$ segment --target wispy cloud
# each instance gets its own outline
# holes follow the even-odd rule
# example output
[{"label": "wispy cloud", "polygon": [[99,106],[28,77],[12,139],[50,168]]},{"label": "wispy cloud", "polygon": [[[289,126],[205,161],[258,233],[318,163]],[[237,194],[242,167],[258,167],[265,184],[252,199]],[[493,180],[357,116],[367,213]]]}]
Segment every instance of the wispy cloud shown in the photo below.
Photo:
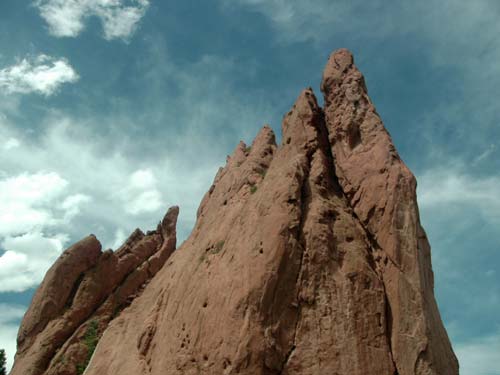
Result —
[{"label": "wispy cloud", "polygon": [[[4,225],[0,225],[0,236],[19,236],[25,233],[43,232],[49,237],[59,233],[67,235],[74,241],[89,233],[94,233],[102,242],[104,247],[117,247],[122,239],[135,228],[153,229],[171,204],[179,204],[181,208],[180,236],[185,237],[193,224],[197,206],[213,177],[220,162],[191,164],[184,169],[177,168],[185,156],[178,148],[160,152],[161,141],[152,141],[149,147],[156,148],[156,157],[148,156],[143,160],[135,155],[136,140],[117,130],[113,135],[113,140],[98,137],[86,123],[58,114],[42,121],[43,131],[36,143],[25,139],[26,135],[6,124],[2,127],[0,121],[0,137],[19,139],[21,145],[0,154],[0,186],[5,190],[4,201],[0,200],[0,211],[4,217]],[[93,119],[98,123],[105,120]]]},{"label": "wispy cloud", "polygon": [[7,93],[19,93],[23,94],[34,93],[42,94],[48,96],[52,95],[57,92],[60,86],[66,83],[73,83],[79,80],[79,76],[67,60],[48,56],[43,54],[33,58],[24,58],[16,64],[0,70],[0,88],[5,89]]},{"label": "wispy cloud", "polygon": [[159,210],[162,206],[162,196],[157,187],[157,181],[152,169],[142,169],[136,171],[130,175],[128,185],[119,193],[124,202],[126,212],[135,215],[143,213],[151,213]]},{"label": "wispy cloud", "polygon": [[490,144],[482,153],[473,160],[472,165],[474,166],[487,159],[493,154],[494,154],[497,148],[497,145],[495,144]]},{"label": "wispy cloud", "polygon": [[48,23],[50,33],[57,37],[76,37],[84,29],[86,20],[90,17],[94,16],[100,19],[104,32],[104,38],[108,40],[119,38],[126,39],[130,37],[134,32],[149,6],[149,0],[133,0],[129,1],[119,0],[36,0],[34,3],[39,10],[41,17]]},{"label": "wispy cloud", "polygon": [[8,151],[9,150],[20,146],[20,141],[15,138],[10,138],[4,142],[3,146],[2,146],[4,150]]},{"label": "wispy cloud", "polygon": [[13,362],[14,355],[16,351],[16,340],[19,323],[25,311],[25,307],[17,305],[11,304],[0,303],[0,312],[1,310],[0,319],[0,348],[5,349],[7,358],[7,367],[6,365],[7,373],[11,369]]},{"label": "wispy cloud", "polygon": [[500,337],[495,326],[500,305],[497,274],[494,269],[498,253],[498,247],[494,233],[500,222],[500,174],[481,175],[470,166],[474,161],[469,164],[455,160],[455,162],[431,168],[418,176],[418,199],[423,222],[433,248],[432,255],[436,279],[436,289],[450,336],[460,364],[460,375],[500,375],[497,358],[500,348]]},{"label": "wispy cloud", "polygon": [[500,369],[498,365],[498,356],[500,352],[500,333],[490,335],[459,343],[455,347],[456,353],[460,363],[460,374],[465,375],[500,375]]},{"label": "wispy cloud", "polygon": [[489,221],[500,223],[500,175],[489,175],[484,177],[472,175],[462,168],[458,167],[449,167],[447,168],[436,168],[427,171],[419,177],[418,196],[419,204],[423,210],[441,210],[445,207],[462,207],[466,210],[475,210],[480,212]]}]

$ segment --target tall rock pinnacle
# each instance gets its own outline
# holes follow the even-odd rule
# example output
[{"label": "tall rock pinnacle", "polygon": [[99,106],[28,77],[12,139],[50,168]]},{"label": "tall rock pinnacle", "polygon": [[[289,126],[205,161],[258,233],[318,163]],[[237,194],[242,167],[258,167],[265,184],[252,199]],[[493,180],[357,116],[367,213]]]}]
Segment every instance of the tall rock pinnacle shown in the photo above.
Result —
[{"label": "tall rock pinnacle", "polygon": [[420,224],[416,196],[416,181],[413,175],[401,160],[382,122],[368,96],[363,76],[356,67],[349,51],[342,49],[331,54],[324,72],[321,86],[325,99],[325,120],[330,136],[330,143],[340,184],[355,213],[369,233],[375,246],[387,260],[379,264],[387,295],[391,318],[391,344],[394,359],[400,374],[410,374],[414,371],[419,374],[457,374],[458,366],[439,315],[433,292],[433,277],[429,244],[425,233]]},{"label": "tall rock pinnacle", "polygon": [[[429,244],[419,221],[414,177],[401,160],[367,94],[365,83],[348,50],[338,50],[331,55],[322,78],[325,107],[320,108],[312,89],[304,89],[282,122],[282,145],[276,145],[272,128],[264,126],[250,147],[241,142],[218,173],[198,208],[197,221],[189,238],[174,252],[177,209],[171,209],[156,231],[146,235],[137,230],[118,251],[101,253],[99,243],[92,236],[66,251],[47,274],[20,328],[18,352],[12,375],[161,375],[185,374],[312,375],[458,375],[458,365],[442,323],[433,294],[433,282]],[[61,292],[52,287],[62,278],[68,280]],[[60,301],[48,303],[56,292],[64,296]],[[137,254],[133,261],[125,261],[127,254]]]}]

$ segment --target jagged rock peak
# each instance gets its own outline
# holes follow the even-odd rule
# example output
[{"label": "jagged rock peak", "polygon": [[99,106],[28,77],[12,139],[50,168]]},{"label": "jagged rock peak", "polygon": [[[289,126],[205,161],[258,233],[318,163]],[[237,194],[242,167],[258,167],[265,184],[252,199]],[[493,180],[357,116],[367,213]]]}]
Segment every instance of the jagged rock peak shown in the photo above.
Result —
[{"label": "jagged rock peak", "polygon": [[377,268],[384,282],[391,319],[391,344],[392,354],[399,374],[458,374],[458,364],[440,317],[433,293],[433,278],[429,245],[424,231],[420,224],[416,194],[416,179],[399,156],[389,135],[368,95],[364,78],[356,66],[351,53],[344,48],[332,53],[325,68],[321,85],[325,103],[325,120],[339,183],[355,214],[367,231],[379,259],[384,261],[377,261]]},{"label": "jagged rock peak", "polygon": [[[59,306],[43,322],[22,322],[26,332],[16,358],[13,375],[74,375],[84,366],[86,375],[170,375],[177,374],[320,375],[325,374],[352,375],[458,375],[458,366],[434,299],[430,248],[419,220],[414,177],[401,160],[367,93],[365,82],[349,50],[341,49],[331,54],[323,74],[324,109],[320,107],[311,88],[302,91],[282,123],[282,143],[278,148],[272,128],[264,126],[250,146],[241,141],[216,176],[201,202],[194,229],[188,239],[173,253],[178,207],[171,208],[154,233],[135,232],[116,253],[98,254],[81,267],[72,302],[66,312]],[[40,304],[55,271],[49,271],[33,303]],[[87,347],[88,333],[96,331],[93,357]],[[91,299],[94,313],[76,307]],[[66,330],[54,327],[78,320]],[[123,270],[119,278],[109,270]]]},{"label": "jagged rock peak", "polygon": [[92,332],[94,340],[98,340],[110,322],[141,293],[143,288],[162,266],[175,249],[176,243],[176,224],[179,208],[171,207],[160,224],[158,232],[145,235],[140,229],[136,229],[116,252],[109,250],[102,252],[101,245],[94,235],[90,235],[64,251],[47,273],[22,321],[18,336],[18,347],[11,375],[29,375],[78,375],[86,365],[92,353],[87,344],[89,343],[88,332]]}]

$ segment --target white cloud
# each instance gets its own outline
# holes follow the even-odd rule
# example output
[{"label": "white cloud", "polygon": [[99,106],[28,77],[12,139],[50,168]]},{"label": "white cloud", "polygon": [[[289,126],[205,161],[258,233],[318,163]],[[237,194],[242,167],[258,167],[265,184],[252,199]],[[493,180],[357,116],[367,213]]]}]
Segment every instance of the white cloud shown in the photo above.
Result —
[{"label": "white cloud", "polygon": [[91,197],[81,194],[68,195],[68,182],[55,172],[38,172],[33,174],[25,173],[0,179],[0,249],[5,251],[0,257],[0,292],[11,291],[23,291],[37,285],[42,279],[46,271],[58,256],[68,239],[67,235],[62,233],[55,235],[44,235],[43,230],[60,230],[69,225],[72,219],[80,213],[81,206],[89,202]]},{"label": "white cloud", "polygon": [[0,179],[0,236],[15,235],[19,233],[28,232],[38,228],[46,227],[55,224],[56,220],[54,213],[50,206],[54,204],[59,199],[66,189],[68,182],[56,173],[52,172],[40,172],[33,174],[24,173],[16,176]]},{"label": "white cloud", "polygon": [[157,182],[153,172],[149,169],[142,169],[138,170],[131,174],[130,179],[130,187],[134,189],[145,189],[154,188]]},{"label": "white cloud", "polygon": [[3,148],[6,152],[7,151],[11,149],[16,148],[20,146],[20,141],[15,138],[10,138],[3,144]]},{"label": "white cloud", "polygon": [[441,168],[430,170],[418,177],[418,200],[422,210],[442,209],[446,207],[457,207],[472,208],[480,211],[487,219],[500,222],[500,176],[491,175],[486,177],[480,177],[471,175],[457,167]]},{"label": "white cloud", "polygon": [[0,70],[0,88],[5,89],[9,93],[19,93],[23,94],[32,93],[37,93],[49,96],[55,93],[60,86],[65,83],[73,83],[80,79],[78,75],[68,62],[64,59],[58,59],[42,54],[35,58],[25,58],[14,65]]},{"label": "white cloud", "polygon": [[64,219],[66,222],[70,221],[81,212],[81,205],[87,203],[91,202],[91,198],[87,195],[83,194],[75,194],[65,198],[61,205],[61,209],[65,210]]},{"label": "white cloud", "polygon": [[127,212],[135,215],[143,213],[155,212],[162,207],[161,194],[156,190],[152,190],[148,191],[145,191],[141,193],[130,202],[126,209]]},{"label": "white cloud", "polygon": [[6,369],[8,373],[12,367],[14,355],[16,350],[16,340],[19,321],[23,316],[25,311],[25,307],[11,304],[0,303],[0,312],[1,310],[0,319],[0,348],[2,348],[6,351],[7,363]]},{"label": "white cloud", "polygon": [[48,237],[39,232],[35,232],[13,237],[6,237],[0,245],[5,251],[0,258],[0,292],[20,292],[35,286],[41,282],[46,272],[57,258],[60,254],[64,246],[68,239],[66,235],[59,235],[52,237]]},{"label": "white cloud", "polygon": [[[120,120],[117,124],[107,123],[111,127],[117,126],[112,142],[107,138],[98,137],[87,123],[73,120],[58,113],[43,120],[39,126],[43,130],[36,142],[31,142],[11,124],[0,122],[0,137],[20,139],[22,146],[0,154],[0,169],[0,180],[8,187],[9,195],[3,204],[7,205],[12,200],[20,207],[19,212],[29,212],[34,214],[21,220],[9,215],[14,221],[9,228],[8,233],[21,234],[31,230],[69,234],[73,242],[93,232],[103,244],[103,248],[116,248],[128,234],[138,227],[144,230],[155,228],[170,205],[177,204],[181,206],[179,237],[186,238],[194,222],[199,201],[209,186],[224,157],[212,159],[208,156],[202,161],[186,162],[186,142],[181,142],[173,148],[164,152],[164,139],[151,139],[147,146],[152,154],[141,152],[141,157],[137,158],[133,151],[138,142],[118,131],[123,124]],[[46,188],[42,196],[47,197],[42,205],[38,199],[19,201],[21,193],[28,196],[34,182],[28,182],[14,195],[21,181],[37,179],[51,180],[57,192]],[[15,174],[21,170],[27,171],[22,178]],[[91,120],[101,124],[105,119],[99,118]],[[121,234],[116,240],[115,232],[121,230]],[[40,172],[49,168],[51,172]]]},{"label": "white cloud", "polygon": [[498,358],[500,351],[500,332],[499,334],[481,337],[468,341],[459,343],[455,345],[455,349],[460,365],[460,375],[500,375],[500,369],[498,363]]},{"label": "white cloud", "polygon": [[125,211],[131,214],[135,215],[154,212],[158,210],[162,207],[162,197],[157,188],[157,182],[153,172],[149,169],[142,169],[136,171],[129,176],[129,185],[121,191],[121,196],[125,204]]},{"label": "white cloud", "polygon": [[39,10],[41,16],[48,23],[50,33],[55,36],[60,37],[75,37],[84,29],[87,18],[94,16],[99,18],[103,27],[105,39],[109,40],[117,38],[125,39],[131,36],[137,28],[139,22],[144,15],[149,6],[149,0],[132,0],[128,2],[123,0],[36,0],[34,3]]},{"label": "white cloud", "polygon": [[116,250],[118,248],[124,243],[127,238],[127,234],[125,232],[122,228],[118,228],[115,233],[115,236],[113,242],[110,247],[111,248]]}]

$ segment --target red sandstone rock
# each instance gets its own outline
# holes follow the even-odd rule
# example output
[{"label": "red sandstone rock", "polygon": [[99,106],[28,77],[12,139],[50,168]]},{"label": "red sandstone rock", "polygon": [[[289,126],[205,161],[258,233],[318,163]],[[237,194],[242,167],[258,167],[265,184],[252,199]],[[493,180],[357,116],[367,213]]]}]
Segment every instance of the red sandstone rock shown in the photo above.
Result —
[{"label": "red sandstone rock", "polygon": [[416,180],[397,153],[389,135],[368,96],[363,76],[355,66],[351,52],[342,48],[331,55],[324,72],[321,87],[325,97],[325,119],[329,134],[332,153],[339,182],[355,213],[370,234],[375,249],[380,255],[377,262],[383,279],[390,308],[392,352],[399,374],[423,374],[450,375],[458,373],[458,363],[454,355],[446,332],[443,326],[433,294],[434,285],[429,244],[425,233],[420,224],[416,195]]},{"label": "red sandstone rock", "polygon": [[178,207],[171,207],[157,230],[145,236],[140,230],[134,231],[127,241],[115,252],[108,250],[101,253],[101,245],[94,236],[90,236],[66,250],[48,272],[21,324],[18,340],[18,350],[11,374],[31,374],[72,375],[77,374],[77,366],[86,366],[89,354],[84,339],[89,326],[96,325],[98,339],[111,320],[140,293],[142,289],[156,273],[176,247],[176,235],[175,226],[178,214]]},{"label": "red sandstone rock", "polygon": [[[85,274],[69,311],[62,313],[60,304],[46,315],[36,312],[42,307],[32,306],[23,323],[22,339],[13,374],[75,374],[75,365],[89,358],[84,343],[86,333],[95,326],[101,338],[84,375],[256,374],[419,375],[458,375],[458,365],[439,316],[434,297],[429,245],[419,222],[414,177],[402,162],[367,95],[365,84],[348,51],[340,50],[331,55],[323,76],[322,89],[325,95],[325,110],[320,108],[311,89],[304,90],[282,122],[282,146],[277,147],[272,129],[265,125],[249,148],[242,141],[218,173],[200,205],[196,224],[189,238],[174,252],[176,211],[165,219],[154,233],[146,235],[136,231],[116,253],[98,256],[80,271]],[[68,313],[78,316],[79,323],[68,328],[57,346],[36,362],[40,338],[47,332],[55,336],[50,324],[65,319]],[[56,271],[49,272],[33,303],[42,306],[42,299]],[[85,302],[90,299],[97,310],[89,314]],[[117,315],[113,310],[122,308],[128,299],[131,304]],[[140,292],[141,286],[150,279],[149,284]],[[67,277],[75,281],[79,275]]]}]

